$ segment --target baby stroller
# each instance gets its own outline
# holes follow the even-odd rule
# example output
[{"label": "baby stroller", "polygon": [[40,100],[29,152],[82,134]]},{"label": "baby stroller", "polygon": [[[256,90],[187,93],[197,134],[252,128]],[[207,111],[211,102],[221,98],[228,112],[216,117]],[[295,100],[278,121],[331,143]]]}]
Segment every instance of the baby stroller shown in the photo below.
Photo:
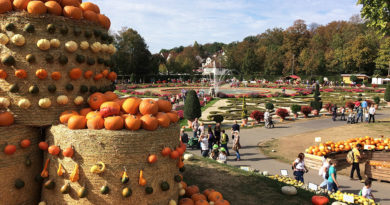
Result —
[{"label": "baby stroller", "polygon": [[265,119],[265,128],[271,129],[269,128],[274,128],[274,124],[272,120],[272,119],[271,115],[270,117]]},{"label": "baby stroller", "polygon": [[355,124],[355,113],[351,113],[351,115],[350,113],[347,120],[347,124]]},{"label": "baby stroller", "polygon": [[189,139],[188,146],[189,147],[192,149],[199,149],[200,147],[199,138],[197,137],[192,137]]}]

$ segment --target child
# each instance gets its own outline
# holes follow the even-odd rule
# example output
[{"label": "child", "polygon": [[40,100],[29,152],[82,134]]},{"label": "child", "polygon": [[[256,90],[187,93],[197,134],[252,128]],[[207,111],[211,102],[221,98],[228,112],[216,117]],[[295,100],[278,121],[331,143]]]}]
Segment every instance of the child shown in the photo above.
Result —
[{"label": "child", "polygon": [[349,116],[348,114],[347,124],[352,124],[352,120],[353,112],[352,110],[349,110]]},{"label": "child", "polygon": [[215,160],[217,160],[217,159],[219,155],[219,149],[218,151],[219,147],[217,144],[214,144],[211,152],[210,157],[211,158]]},{"label": "child", "polygon": [[365,122],[368,122],[369,120],[369,115],[367,111],[365,114]]},{"label": "child", "polygon": [[361,191],[361,195],[366,198],[369,199],[375,200],[375,199],[372,193],[371,189],[372,181],[370,179],[366,179],[365,181],[365,185]]},{"label": "child", "polygon": [[223,147],[221,148],[220,149],[219,155],[217,160],[218,162],[226,164],[227,162],[227,158],[226,149]]}]

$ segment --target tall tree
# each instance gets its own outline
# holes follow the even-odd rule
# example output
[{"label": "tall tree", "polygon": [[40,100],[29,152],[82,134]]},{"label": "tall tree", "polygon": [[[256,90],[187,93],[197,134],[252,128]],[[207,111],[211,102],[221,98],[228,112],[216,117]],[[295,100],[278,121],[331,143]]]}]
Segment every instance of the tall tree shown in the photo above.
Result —
[{"label": "tall tree", "polygon": [[358,4],[362,4],[361,15],[366,21],[367,19],[367,24],[368,26],[376,28],[379,32],[386,35],[390,34],[390,4],[388,0],[358,0]]},{"label": "tall tree", "polygon": [[388,76],[390,73],[390,37],[388,37],[383,39],[378,52],[378,56],[375,61],[376,65],[376,68],[382,72],[379,73],[387,73]]},{"label": "tall tree", "polygon": [[254,50],[252,49],[248,49],[244,57],[241,67],[241,71],[246,75],[255,73],[256,69],[258,69],[259,63],[258,65],[258,60]]}]

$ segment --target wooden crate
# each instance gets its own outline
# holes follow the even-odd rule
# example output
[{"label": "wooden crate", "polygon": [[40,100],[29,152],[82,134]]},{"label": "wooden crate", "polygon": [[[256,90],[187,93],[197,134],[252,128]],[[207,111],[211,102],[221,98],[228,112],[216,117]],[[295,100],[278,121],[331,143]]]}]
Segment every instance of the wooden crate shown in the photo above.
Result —
[{"label": "wooden crate", "polygon": [[390,181],[390,168],[386,167],[377,166],[373,166],[369,164],[369,160],[366,164],[365,169],[365,173],[368,178],[370,178],[383,181]]},{"label": "wooden crate", "polygon": [[[318,156],[310,154],[305,154],[305,165],[309,168],[313,169],[318,170],[322,167],[323,161],[324,158],[322,156]],[[331,160],[336,160],[337,162],[337,168],[340,170],[348,166],[349,165],[346,161],[347,152],[343,153],[333,153],[328,156]]]}]

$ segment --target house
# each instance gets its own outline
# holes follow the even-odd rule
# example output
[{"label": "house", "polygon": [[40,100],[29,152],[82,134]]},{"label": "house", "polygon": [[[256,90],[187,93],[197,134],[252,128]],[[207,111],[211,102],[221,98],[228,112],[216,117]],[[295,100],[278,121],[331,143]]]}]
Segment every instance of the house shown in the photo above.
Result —
[{"label": "house", "polygon": [[344,83],[349,84],[353,83],[352,82],[350,79],[350,78],[352,75],[356,76],[359,82],[361,82],[365,80],[368,80],[369,78],[370,77],[365,74],[341,74],[342,79]]}]

